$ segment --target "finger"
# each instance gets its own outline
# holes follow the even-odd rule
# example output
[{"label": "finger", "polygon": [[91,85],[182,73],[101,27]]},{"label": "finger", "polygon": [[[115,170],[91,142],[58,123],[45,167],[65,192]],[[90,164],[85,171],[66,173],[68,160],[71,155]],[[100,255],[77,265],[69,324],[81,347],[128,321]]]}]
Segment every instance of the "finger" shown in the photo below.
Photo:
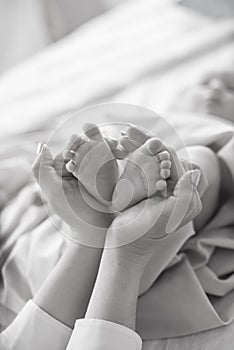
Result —
[{"label": "finger", "polygon": [[208,182],[206,177],[202,171],[199,165],[193,162],[188,163],[190,164],[191,168],[188,170],[196,170],[196,169],[200,171],[201,173],[200,179],[199,183],[197,187],[198,193],[201,199],[204,194],[208,186]]},{"label": "finger", "polygon": [[110,137],[106,137],[104,138],[106,142],[109,146],[112,152],[115,150],[118,145],[118,141],[115,139]]},{"label": "finger", "polygon": [[96,124],[92,123],[86,123],[85,125],[84,123],[83,130],[84,132],[87,137],[92,140],[103,140],[103,136],[99,128]]},{"label": "finger", "polygon": [[37,149],[37,156],[32,165],[32,173],[37,182],[39,181],[39,178],[40,164],[43,151],[46,146],[45,144],[39,143]]},{"label": "finger", "polygon": [[57,178],[57,174],[53,166],[53,157],[50,151],[46,145],[43,145],[43,148],[41,152],[38,156],[33,164],[32,169],[33,174],[36,180],[44,193],[48,193],[55,188],[56,184],[55,179]]},{"label": "finger", "polygon": [[129,154],[122,145],[117,146],[114,150],[113,148],[112,153],[113,154],[115,158],[120,160],[126,158]]},{"label": "finger", "polygon": [[178,228],[182,227],[186,224],[192,220],[201,212],[202,208],[202,204],[199,193],[197,193],[199,192],[194,190],[192,198],[187,212],[184,218],[181,222]]},{"label": "finger", "polygon": [[137,148],[137,146],[127,137],[129,136],[123,136],[120,140],[120,144],[124,147],[127,152],[130,153],[134,152]]},{"label": "finger", "polygon": [[195,170],[193,171],[189,171],[183,175],[177,184],[174,190],[174,204],[166,229],[166,233],[170,233],[176,230],[185,218],[188,213],[191,201],[194,201],[195,205],[201,205],[196,201],[199,197],[197,192],[197,188],[201,174],[199,170]]},{"label": "finger", "polygon": [[180,158],[181,163],[185,171],[194,170],[198,169],[199,170],[201,171],[201,175],[198,187],[197,188],[200,197],[202,197],[203,196],[207,188],[208,184],[207,180],[199,165],[192,161],[187,161],[186,159],[182,159]]},{"label": "finger", "polygon": [[189,163],[185,158],[184,160],[181,156],[180,159],[180,160],[184,170],[186,172],[190,170],[193,170],[193,167],[190,161]]},{"label": "finger", "polygon": [[36,154],[39,155],[42,151],[44,147],[45,144],[44,144],[40,142],[39,142],[37,146],[37,149]]},{"label": "finger", "polygon": [[184,173],[185,172],[182,164],[180,160],[177,155],[176,151],[171,147],[167,146],[166,148],[170,154],[171,167],[171,171],[170,178],[173,183],[177,183],[178,181]]},{"label": "finger", "polygon": [[73,158],[75,156],[76,152],[71,149],[65,149],[62,153],[63,159],[65,160],[69,160]]},{"label": "finger", "polygon": [[147,140],[153,137],[154,136],[147,133],[147,132],[143,130],[139,127],[132,125],[131,124],[127,130],[127,134],[129,138],[136,146],[138,148],[144,144]]},{"label": "finger", "polygon": [[58,175],[62,177],[66,177],[73,178],[73,175],[66,169],[66,165],[68,160],[66,159],[65,161],[64,157],[63,152],[60,152],[55,158],[53,164],[54,168]]},{"label": "finger", "polygon": [[66,167],[65,165],[66,169],[69,173],[73,173],[77,167],[76,162],[74,160],[70,160],[66,165]]},{"label": "finger", "polygon": [[73,158],[78,150],[79,146],[86,142],[85,138],[81,136],[76,135],[78,134],[73,134],[70,139],[63,152],[63,158],[67,160],[69,160]]}]

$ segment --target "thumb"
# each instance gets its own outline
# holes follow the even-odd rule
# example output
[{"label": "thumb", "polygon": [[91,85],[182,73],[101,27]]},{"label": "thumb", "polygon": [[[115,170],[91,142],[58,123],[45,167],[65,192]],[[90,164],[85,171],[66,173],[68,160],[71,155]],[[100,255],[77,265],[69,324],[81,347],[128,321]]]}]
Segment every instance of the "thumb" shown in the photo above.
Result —
[{"label": "thumb", "polygon": [[32,166],[32,171],[35,178],[42,190],[42,191],[46,193],[55,187],[55,181],[57,177],[57,174],[53,166],[53,157],[48,147],[44,144],[42,148],[40,153],[34,162]]},{"label": "thumb", "polygon": [[199,170],[193,170],[185,173],[176,184],[173,195],[174,203],[172,211],[166,228],[166,232],[169,233],[173,232],[176,229],[183,224],[183,225],[194,218],[200,212],[201,208],[201,203],[197,188],[200,179],[201,173]]}]

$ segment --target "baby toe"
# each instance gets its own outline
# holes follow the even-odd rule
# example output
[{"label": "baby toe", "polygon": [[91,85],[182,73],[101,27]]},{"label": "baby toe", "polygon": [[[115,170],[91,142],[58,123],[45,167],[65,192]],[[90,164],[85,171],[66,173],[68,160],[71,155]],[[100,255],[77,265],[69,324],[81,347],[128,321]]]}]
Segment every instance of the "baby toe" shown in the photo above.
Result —
[{"label": "baby toe", "polygon": [[169,160],[170,160],[170,155],[168,151],[162,151],[164,152],[160,152],[158,155],[159,160],[160,158],[160,161]]},{"label": "baby toe", "polygon": [[161,160],[160,167],[163,169],[170,169],[171,167],[171,161],[169,160],[163,160],[162,162]]},{"label": "baby toe", "polygon": [[166,179],[170,177],[170,170],[168,169],[161,169],[160,172],[160,176],[164,179]]},{"label": "baby toe", "polygon": [[83,125],[83,130],[85,134],[90,140],[94,140],[98,141],[99,140],[103,140],[103,136],[99,128],[96,124],[91,123],[87,123]]},{"label": "baby toe", "polygon": [[164,146],[162,142],[159,138],[152,138],[146,142],[142,147],[142,151],[147,154],[156,155],[161,151]]},{"label": "baby toe", "polygon": [[156,189],[160,191],[164,190],[167,186],[167,184],[165,180],[158,180],[156,183]]}]

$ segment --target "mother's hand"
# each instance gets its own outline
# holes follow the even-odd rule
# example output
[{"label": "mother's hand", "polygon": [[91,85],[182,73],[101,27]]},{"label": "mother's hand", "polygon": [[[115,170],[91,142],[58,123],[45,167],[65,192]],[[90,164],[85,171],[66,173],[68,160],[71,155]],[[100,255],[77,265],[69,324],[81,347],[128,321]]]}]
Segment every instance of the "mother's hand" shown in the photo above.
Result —
[{"label": "mother's hand", "polygon": [[158,240],[163,238],[170,234],[174,234],[177,230],[195,218],[200,212],[202,208],[199,185],[201,172],[197,170],[184,171],[178,158],[174,151],[172,166],[172,178],[169,186],[169,193],[167,197],[156,195],[143,201],[119,214],[112,223],[108,231],[106,242],[106,247],[116,247],[116,252],[119,256],[121,260],[127,260],[145,266],[153,254]]},{"label": "mother's hand", "polygon": [[[92,243],[92,236],[100,234],[100,245],[104,238],[107,228],[110,225],[113,218],[112,214],[108,212],[108,208],[98,202],[91,196],[88,193],[82,185],[78,183],[77,179],[71,173],[66,170],[65,163],[63,156],[63,152],[59,153],[54,160],[49,148],[44,144],[41,152],[36,159],[32,167],[33,173],[41,189],[42,193],[53,212],[69,225],[73,233],[72,238],[77,239],[82,243],[92,245],[93,242],[95,246],[97,244],[96,237]],[[69,149],[68,145],[65,149]],[[87,236],[90,232],[91,236]]]}]

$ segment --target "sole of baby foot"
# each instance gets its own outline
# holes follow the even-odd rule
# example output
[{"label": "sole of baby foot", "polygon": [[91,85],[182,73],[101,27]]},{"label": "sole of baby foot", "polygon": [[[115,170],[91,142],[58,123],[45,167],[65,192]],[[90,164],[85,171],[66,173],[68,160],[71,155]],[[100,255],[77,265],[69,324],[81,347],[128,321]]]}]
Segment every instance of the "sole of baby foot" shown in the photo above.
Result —
[{"label": "sole of baby foot", "polygon": [[67,169],[72,172],[74,176],[78,178],[78,179],[89,193],[100,202],[106,205],[110,205],[112,196],[118,177],[118,165],[109,145],[106,141],[97,125],[89,123],[84,125],[83,129],[84,133],[83,142],[81,142],[75,153],[76,153],[67,165]]},{"label": "sole of baby foot", "polygon": [[163,149],[163,144],[161,140],[157,138],[150,138],[140,147],[135,150],[129,157],[123,173],[116,186],[112,200],[113,205],[117,210],[121,211],[135,204],[148,197],[153,196],[156,192],[165,190],[167,186],[167,180],[170,176],[170,171],[171,165],[169,153]]},{"label": "sole of baby foot", "polygon": [[[187,168],[187,164],[184,164],[183,159],[180,158],[175,150],[171,147],[167,146],[163,143],[163,148],[161,156],[161,160],[167,160],[168,154],[169,152],[170,156],[170,160],[171,164],[170,177],[166,184],[168,184],[167,191],[167,195],[173,192],[174,187],[177,182],[184,172],[193,168]],[[120,141],[124,148],[126,146],[130,152],[130,148],[129,144],[134,145],[135,150],[140,147],[148,140],[155,137],[142,128],[134,125],[130,125],[126,131],[123,134],[122,140]],[[165,152],[164,154],[163,149]]]}]

